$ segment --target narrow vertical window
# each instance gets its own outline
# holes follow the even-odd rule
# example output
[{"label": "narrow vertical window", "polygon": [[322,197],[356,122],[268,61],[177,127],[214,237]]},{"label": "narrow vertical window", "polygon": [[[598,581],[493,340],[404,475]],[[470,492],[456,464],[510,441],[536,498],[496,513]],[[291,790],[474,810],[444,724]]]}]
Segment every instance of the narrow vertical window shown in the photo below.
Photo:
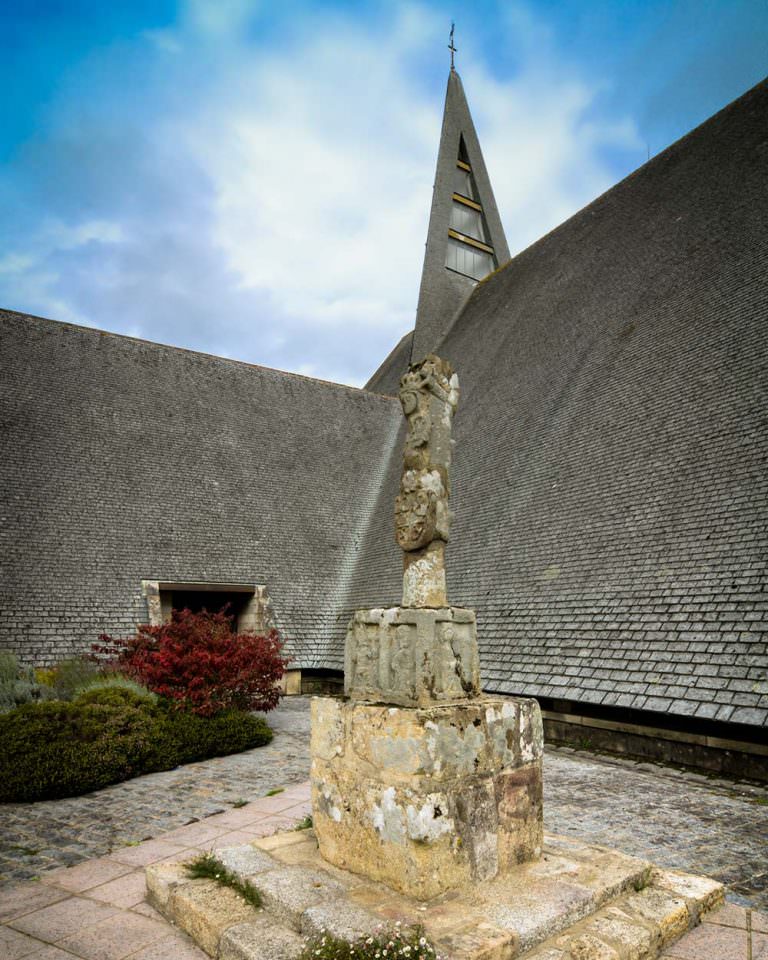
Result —
[{"label": "narrow vertical window", "polygon": [[482,279],[495,269],[497,262],[493,248],[489,243],[490,236],[485,221],[481,204],[477,200],[477,193],[463,135],[460,140],[455,173],[448,241],[445,266],[476,281]]}]

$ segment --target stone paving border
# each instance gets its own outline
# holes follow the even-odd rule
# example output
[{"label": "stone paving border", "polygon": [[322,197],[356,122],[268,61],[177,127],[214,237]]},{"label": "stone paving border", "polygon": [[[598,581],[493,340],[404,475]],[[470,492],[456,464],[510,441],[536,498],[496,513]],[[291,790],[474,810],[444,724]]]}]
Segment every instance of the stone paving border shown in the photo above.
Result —
[{"label": "stone paving border", "polygon": [[[240,844],[293,826],[309,811],[309,783],[290,786],[282,792],[131,847],[71,867],[49,872],[42,881],[22,883],[0,889],[0,957],[4,960],[176,960],[206,960],[206,955],[145,902],[144,867],[151,863],[184,860],[202,850]],[[662,955],[667,960],[768,960],[768,915],[729,903],[706,917],[702,925],[681,939]]]}]

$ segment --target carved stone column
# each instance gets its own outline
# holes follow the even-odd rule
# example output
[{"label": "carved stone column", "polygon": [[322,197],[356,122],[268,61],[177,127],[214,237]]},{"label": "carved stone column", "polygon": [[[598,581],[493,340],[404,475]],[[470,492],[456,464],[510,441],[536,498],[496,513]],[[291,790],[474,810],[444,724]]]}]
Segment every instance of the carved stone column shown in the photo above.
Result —
[{"label": "carved stone column", "polygon": [[407,894],[424,900],[472,881],[490,878],[540,854],[542,839],[542,722],[535,700],[485,697],[481,693],[475,611],[447,605],[444,553],[452,518],[449,507],[452,421],[459,397],[458,378],[447,362],[430,355],[401,378],[400,399],[408,424],[400,487],[395,506],[396,539],[404,553],[403,606],[356,611],[347,631],[345,654],[345,700],[315,699],[312,714],[312,766],[313,820],[322,856],[336,865],[384,882]]}]

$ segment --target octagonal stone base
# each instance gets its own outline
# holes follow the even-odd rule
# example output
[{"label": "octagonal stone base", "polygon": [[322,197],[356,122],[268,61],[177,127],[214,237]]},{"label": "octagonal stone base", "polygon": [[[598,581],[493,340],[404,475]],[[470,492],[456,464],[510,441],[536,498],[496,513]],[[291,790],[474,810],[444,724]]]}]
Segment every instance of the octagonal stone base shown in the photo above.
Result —
[{"label": "octagonal stone base", "polygon": [[535,700],[481,697],[472,700],[412,709],[317,697],[312,701],[312,785],[313,821],[322,858],[335,865],[384,883],[406,895],[425,900],[455,888],[503,874],[514,865],[540,857],[542,841],[542,722]]}]

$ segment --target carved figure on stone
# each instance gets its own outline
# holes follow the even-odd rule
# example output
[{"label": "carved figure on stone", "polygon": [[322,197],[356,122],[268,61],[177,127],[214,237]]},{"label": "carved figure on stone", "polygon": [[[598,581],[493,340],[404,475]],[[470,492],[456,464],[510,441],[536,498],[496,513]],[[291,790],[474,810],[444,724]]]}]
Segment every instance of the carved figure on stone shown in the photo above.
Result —
[{"label": "carved figure on stone", "polygon": [[399,395],[408,426],[404,455],[404,467],[395,508],[397,542],[405,552],[421,550],[435,540],[448,541],[451,515],[448,506],[450,465],[452,448],[451,423],[458,401],[458,379],[449,363],[429,354],[422,362],[411,366],[401,379]]},{"label": "carved figure on stone", "polygon": [[458,674],[458,663],[452,644],[454,637],[454,631],[452,626],[446,625],[439,630],[439,641],[433,652],[434,693],[446,697],[461,696],[462,689]]},{"label": "carved figure on stone", "polygon": [[400,493],[396,499],[395,513],[396,517],[396,534],[398,545],[405,551],[416,550],[429,544],[435,539],[437,528],[436,520],[437,514],[437,498],[433,491],[421,489],[412,489]]},{"label": "carved figure on stone", "polygon": [[407,626],[401,625],[396,628],[395,635],[395,645],[391,661],[390,689],[411,692],[413,688],[413,652],[411,644],[411,631]]},{"label": "carved figure on stone", "polygon": [[355,630],[356,635],[352,655],[352,683],[359,694],[369,692],[374,689],[375,683],[374,672],[376,665],[373,659],[373,652],[368,644],[367,632],[364,625],[358,623]]},{"label": "carved figure on stone", "polygon": [[465,632],[451,625],[445,625],[441,631],[441,639],[450,645],[456,659],[456,666],[457,678],[463,691],[469,691],[473,689],[472,665],[473,638],[467,636]]}]

